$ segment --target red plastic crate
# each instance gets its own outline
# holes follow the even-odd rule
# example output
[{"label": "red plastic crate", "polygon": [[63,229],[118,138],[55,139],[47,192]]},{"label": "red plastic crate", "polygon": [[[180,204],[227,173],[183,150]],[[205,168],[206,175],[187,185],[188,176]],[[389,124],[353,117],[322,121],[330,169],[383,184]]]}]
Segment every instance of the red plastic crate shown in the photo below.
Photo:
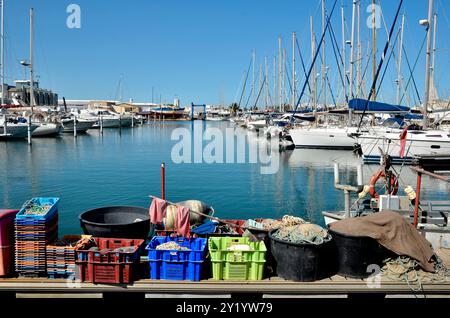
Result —
[{"label": "red plastic crate", "polygon": [[[99,251],[90,251],[88,247],[86,250],[78,249],[75,250],[76,254],[76,260],[80,262],[84,262],[86,261],[90,262],[107,263],[132,263],[138,260],[141,247],[143,247],[144,240],[136,239],[127,239],[105,238],[93,238],[97,247],[98,247]],[[134,247],[133,251],[127,252],[114,252],[113,250],[122,247]],[[105,253],[101,252],[106,249],[112,250]]]},{"label": "red plastic crate", "polygon": [[[128,284],[134,280],[133,274],[138,266],[140,251],[143,246],[144,240],[132,239],[93,238],[99,251],[90,251],[88,245],[85,250],[76,249],[76,263],[78,267],[78,273],[79,279],[83,282],[99,283]],[[133,247],[132,251],[128,252],[118,252],[113,250],[122,247]],[[101,250],[109,249],[110,251],[101,253]]]},{"label": "red plastic crate", "polygon": [[137,264],[113,263],[89,263],[78,263],[77,266],[78,266],[79,278],[82,282],[99,283],[126,284],[128,284],[134,281],[134,274]]}]

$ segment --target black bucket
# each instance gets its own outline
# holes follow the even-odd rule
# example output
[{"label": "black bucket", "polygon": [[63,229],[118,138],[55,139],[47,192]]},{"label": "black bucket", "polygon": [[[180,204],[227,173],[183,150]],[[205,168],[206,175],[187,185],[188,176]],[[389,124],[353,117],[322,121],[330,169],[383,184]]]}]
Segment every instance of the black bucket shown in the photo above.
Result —
[{"label": "black bucket", "polygon": [[81,227],[84,233],[92,235],[96,237],[115,238],[122,238],[145,239],[151,236],[150,230],[154,227],[150,225],[149,212],[147,208],[127,206],[113,206],[111,207],[106,207],[98,208],[84,212],[79,216]]},{"label": "black bucket", "polygon": [[273,235],[277,229],[270,231],[269,235],[271,242],[271,251],[277,263],[276,271],[278,276],[286,280],[301,281],[313,281],[323,279],[331,276],[336,273],[336,263],[334,245],[332,240],[319,245],[304,243],[292,243],[283,241],[276,238]]},{"label": "black bucket", "polygon": [[375,269],[370,267],[376,265],[381,267],[384,259],[392,256],[392,252],[391,252],[382,246],[374,239],[364,236],[352,236],[343,234],[330,230],[328,232],[332,235],[336,250],[338,263],[337,273],[342,276],[353,278],[366,278],[373,274]]}]

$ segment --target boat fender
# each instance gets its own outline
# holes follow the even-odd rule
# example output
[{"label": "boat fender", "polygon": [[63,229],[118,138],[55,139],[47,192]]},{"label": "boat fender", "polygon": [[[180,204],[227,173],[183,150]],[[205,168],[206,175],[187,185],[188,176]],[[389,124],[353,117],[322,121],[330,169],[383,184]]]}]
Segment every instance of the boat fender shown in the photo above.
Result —
[{"label": "boat fender", "polygon": [[363,188],[363,189],[359,194],[358,192],[358,197],[359,199],[363,199],[369,192],[370,191],[370,187],[369,185],[365,185]]},{"label": "boat fender", "polygon": [[416,199],[416,193],[413,188],[409,185],[410,186],[407,186],[404,190],[407,195],[411,201]]}]

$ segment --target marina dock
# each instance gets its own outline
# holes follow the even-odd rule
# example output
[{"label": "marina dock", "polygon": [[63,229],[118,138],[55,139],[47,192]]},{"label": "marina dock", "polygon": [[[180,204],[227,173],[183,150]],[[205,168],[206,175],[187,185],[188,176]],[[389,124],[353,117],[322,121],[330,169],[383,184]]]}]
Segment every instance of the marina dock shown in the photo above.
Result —
[{"label": "marina dock", "polygon": [[[196,282],[141,279],[129,285],[117,285],[82,283],[60,279],[30,278],[6,278],[0,279],[0,292],[16,298],[105,298],[110,294],[125,293],[132,293],[138,298],[230,298],[248,295],[265,298],[350,298],[356,295],[364,294],[388,298],[426,298],[441,297],[450,298],[450,276],[438,282],[422,282],[420,291],[414,291],[407,282],[398,280],[394,281],[382,278],[378,287],[370,285],[372,278],[366,279],[354,279],[335,275],[329,278],[312,282],[294,282],[274,277],[258,281],[219,281],[211,279]],[[436,252],[446,266],[450,266],[450,249],[441,249]]]}]

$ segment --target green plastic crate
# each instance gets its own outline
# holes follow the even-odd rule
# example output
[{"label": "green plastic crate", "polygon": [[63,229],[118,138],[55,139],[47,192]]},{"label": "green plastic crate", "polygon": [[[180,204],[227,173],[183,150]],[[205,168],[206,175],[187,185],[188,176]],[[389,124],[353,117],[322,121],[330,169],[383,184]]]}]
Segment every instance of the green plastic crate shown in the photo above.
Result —
[{"label": "green plastic crate", "polygon": [[[218,280],[262,280],[264,269],[266,253],[267,250],[264,242],[250,242],[248,238],[244,237],[210,237],[208,241],[209,253],[210,253],[213,276],[213,279]],[[252,247],[253,251],[228,251],[227,248],[233,245],[241,245],[246,244]]]}]

